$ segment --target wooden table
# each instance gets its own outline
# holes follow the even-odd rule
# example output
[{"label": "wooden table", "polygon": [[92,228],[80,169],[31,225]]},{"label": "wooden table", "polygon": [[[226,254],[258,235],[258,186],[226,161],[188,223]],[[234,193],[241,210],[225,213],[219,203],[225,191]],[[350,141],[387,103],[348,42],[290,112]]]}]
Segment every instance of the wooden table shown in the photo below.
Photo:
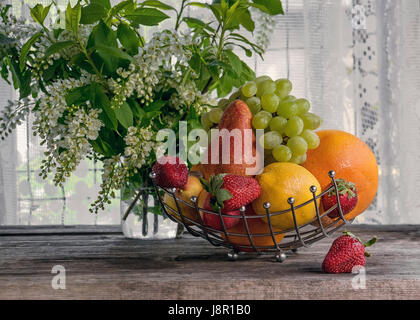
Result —
[{"label": "wooden table", "polygon": [[[353,274],[330,275],[321,273],[320,265],[333,239],[325,239],[309,248],[300,250],[295,254],[290,254],[284,263],[275,262],[272,255],[249,259],[243,256],[236,262],[226,261],[227,249],[211,247],[206,241],[185,235],[180,239],[164,241],[145,241],[125,239],[117,227],[107,227],[100,230],[89,227],[44,228],[0,227],[0,299],[62,299],[66,298],[87,299],[318,299],[420,299],[420,226],[353,226],[348,228],[366,240],[374,235],[378,236],[378,243],[369,250],[372,255],[366,267],[366,288],[357,290],[352,287]],[[66,276],[66,289],[53,289],[51,284],[54,276],[51,272],[55,265],[64,265]]]}]

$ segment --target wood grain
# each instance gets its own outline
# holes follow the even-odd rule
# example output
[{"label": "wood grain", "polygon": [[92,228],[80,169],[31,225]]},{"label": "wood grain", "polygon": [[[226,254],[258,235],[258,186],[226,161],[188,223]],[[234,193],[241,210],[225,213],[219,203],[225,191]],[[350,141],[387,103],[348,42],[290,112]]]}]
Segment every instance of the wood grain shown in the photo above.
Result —
[{"label": "wood grain", "polygon": [[[117,228],[111,227],[99,230],[89,227],[72,227],[61,233],[61,228],[0,228],[0,299],[218,299],[420,299],[420,226],[350,226],[350,230],[366,240],[374,235],[378,236],[378,243],[368,250],[372,255],[366,267],[366,289],[356,290],[352,288],[353,274],[331,275],[321,273],[320,265],[333,240],[325,239],[297,253],[289,253],[285,263],[276,263],[271,255],[256,257],[241,256],[237,262],[226,261],[227,249],[213,247],[204,240],[185,235],[181,239],[162,241],[146,241],[126,239]],[[54,265],[63,265],[66,270],[66,290],[54,290],[50,284],[55,275],[50,272]]]}]

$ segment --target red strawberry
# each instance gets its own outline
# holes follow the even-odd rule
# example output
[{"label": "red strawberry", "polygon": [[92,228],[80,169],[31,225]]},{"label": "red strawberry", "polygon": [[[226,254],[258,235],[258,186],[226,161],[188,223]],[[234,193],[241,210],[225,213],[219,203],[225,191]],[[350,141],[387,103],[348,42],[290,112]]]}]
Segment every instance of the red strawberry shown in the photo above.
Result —
[{"label": "red strawberry", "polygon": [[[356,207],[358,200],[357,192],[355,184],[351,182],[348,182],[342,179],[337,179],[336,181],[339,194],[339,198],[342,210],[344,215],[352,211]],[[337,204],[336,193],[334,188],[322,197],[322,202],[324,210],[326,211],[332,207]],[[338,208],[336,208],[327,215],[331,218],[336,218],[340,216]],[[327,189],[333,185],[331,183],[327,188]]]},{"label": "red strawberry", "polygon": [[260,196],[261,190],[257,180],[251,177],[240,176],[229,174],[221,174],[217,175],[212,175],[209,182],[202,179],[203,186],[209,193],[213,195],[215,199],[212,203],[212,205],[215,210],[222,209],[222,212],[227,212],[237,210],[243,206],[247,205],[256,199]]},{"label": "red strawberry", "polygon": [[155,163],[152,169],[156,176],[156,183],[158,186],[170,188],[183,188],[186,184],[188,180],[188,169],[186,165],[177,157],[169,156],[163,156]]},{"label": "red strawberry", "polygon": [[[221,222],[220,217],[218,214],[209,213],[205,212],[201,212],[203,223],[204,225],[214,229],[222,231],[223,230],[223,226]],[[238,224],[242,220],[238,218],[223,217],[223,222],[226,228],[227,229],[231,228]],[[214,198],[211,194],[207,194],[204,204],[202,208],[206,210],[212,211],[214,210],[212,202]],[[236,211],[231,211],[223,213],[225,215],[240,216],[240,210],[234,210]]]},{"label": "red strawberry", "polygon": [[327,273],[351,273],[355,266],[363,266],[366,264],[366,260],[365,256],[369,256],[369,254],[365,252],[365,247],[373,245],[376,241],[376,236],[365,244],[358,238],[349,232],[344,232],[346,235],[341,236],[334,241],[322,264],[322,270]]}]

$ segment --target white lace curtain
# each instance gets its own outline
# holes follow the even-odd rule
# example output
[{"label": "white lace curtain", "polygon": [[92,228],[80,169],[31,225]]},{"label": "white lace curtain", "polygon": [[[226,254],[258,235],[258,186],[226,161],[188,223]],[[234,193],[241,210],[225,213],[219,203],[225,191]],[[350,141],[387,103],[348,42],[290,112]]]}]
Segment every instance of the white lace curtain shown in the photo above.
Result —
[{"label": "white lace curtain", "polygon": [[[289,77],[295,85],[294,95],[309,98],[315,112],[324,117],[323,129],[338,128],[358,135],[373,149],[380,166],[380,184],[377,198],[367,212],[358,218],[358,222],[395,224],[402,223],[420,223],[420,198],[416,195],[420,182],[420,170],[417,163],[420,158],[420,11],[419,0],[282,0],[287,15],[277,18],[264,61],[253,58],[246,61],[260,74],[267,74],[273,77]],[[65,189],[57,199],[48,199],[44,185],[31,185],[28,193],[28,185],[22,182],[32,175],[22,169],[22,165],[36,171],[36,164],[26,163],[42,151],[31,138],[28,142],[26,131],[21,128],[15,136],[1,144],[0,173],[0,224],[89,223],[118,223],[118,205],[99,220],[90,218],[86,199],[69,206],[69,199],[94,188],[96,177],[91,176],[79,179],[79,186]],[[11,97],[12,91],[1,84],[0,106],[4,105],[7,99]],[[30,156],[23,155],[27,143],[32,147]],[[41,203],[55,203],[55,207],[51,205],[42,206]],[[173,0],[172,4],[177,5],[178,1]],[[47,184],[51,193],[51,186]]]}]

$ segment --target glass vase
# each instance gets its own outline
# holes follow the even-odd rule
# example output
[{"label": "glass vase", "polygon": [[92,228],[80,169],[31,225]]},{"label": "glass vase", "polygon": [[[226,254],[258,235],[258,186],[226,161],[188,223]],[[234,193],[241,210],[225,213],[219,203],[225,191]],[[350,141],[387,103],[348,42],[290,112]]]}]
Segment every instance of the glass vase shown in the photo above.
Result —
[{"label": "glass vase", "polygon": [[149,240],[166,239],[173,239],[179,237],[183,230],[183,226],[172,221],[164,215],[163,210],[153,187],[145,187],[131,191],[127,186],[121,190],[121,200],[120,204],[121,216],[121,222],[123,234],[128,238]]}]

